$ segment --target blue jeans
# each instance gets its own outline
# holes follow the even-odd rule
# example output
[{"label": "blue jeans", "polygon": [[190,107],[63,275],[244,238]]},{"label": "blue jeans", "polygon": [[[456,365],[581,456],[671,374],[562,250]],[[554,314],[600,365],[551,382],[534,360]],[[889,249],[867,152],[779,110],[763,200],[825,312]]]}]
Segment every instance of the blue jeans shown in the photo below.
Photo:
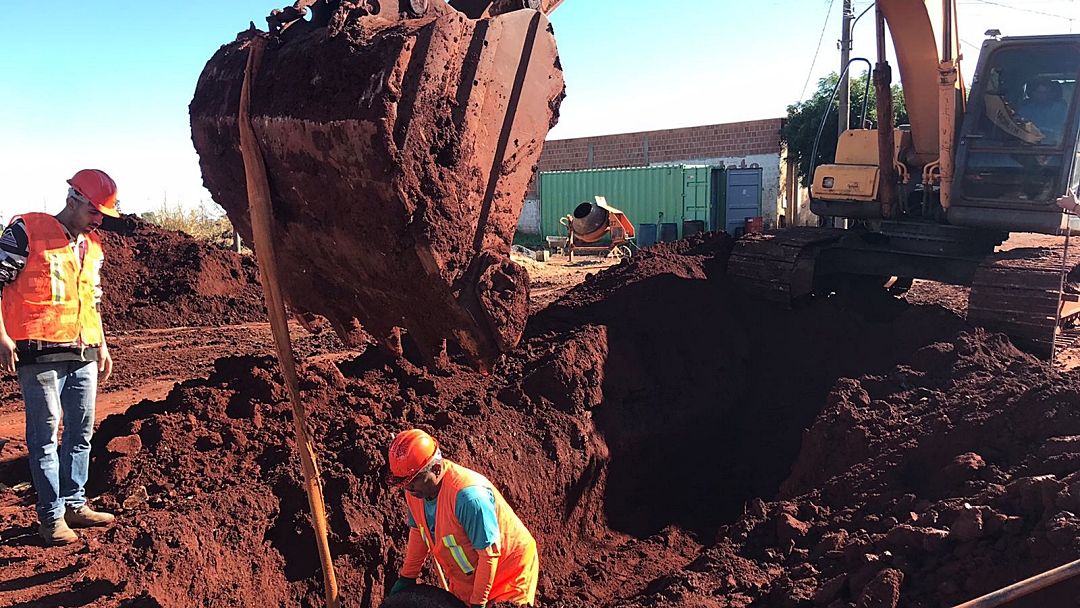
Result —
[{"label": "blue jeans", "polygon": [[[60,362],[26,364],[18,368],[18,378],[25,404],[26,436],[32,478],[38,494],[36,510],[40,521],[46,523],[63,517],[67,508],[76,508],[86,503],[84,486],[87,481],[94,419],[98,372],[98,362],[64,361]],[[58,453],[58,427],[62,417],[64,430]]]}]

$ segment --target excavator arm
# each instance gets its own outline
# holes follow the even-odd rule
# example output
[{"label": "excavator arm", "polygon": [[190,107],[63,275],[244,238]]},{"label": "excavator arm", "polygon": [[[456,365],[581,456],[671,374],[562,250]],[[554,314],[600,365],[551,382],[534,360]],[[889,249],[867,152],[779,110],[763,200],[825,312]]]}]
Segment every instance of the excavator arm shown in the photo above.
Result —
[{"label": "excavator arm", "polygon": [[[952,11],[951,22],[955,24],[955,6],[942,0],[877,0],[876,6],[882,13],[890,31],[910,124],[912,151],[908,159],[912,165],[922,166],[935,160],[941,155],[940,140],[942,124],[956,120],[955,113],[944,116],[941,92],[941,70],[943,61],[959,61],[958,38],[955,34],[955,27],[948,28],[943,25],[946,13]],[[952,83],[954,96],[963,97],[960,93],[964,81],[958,74]]]}]

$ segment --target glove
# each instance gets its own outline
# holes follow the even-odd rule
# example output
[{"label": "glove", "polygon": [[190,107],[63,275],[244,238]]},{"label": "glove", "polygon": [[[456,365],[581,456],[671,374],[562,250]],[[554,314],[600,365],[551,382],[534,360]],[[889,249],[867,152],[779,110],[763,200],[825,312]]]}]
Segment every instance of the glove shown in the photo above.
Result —
[{"label": "glove", "polygon": [[1065,195],[1057,199],[1056,200],[1056,204],[1063,209],[1074,214],[1080,212],[1080,205],[1077,200],[1075,193],[1070,188]]},{"label": "glove", "polygon": [[416,585],[417,580],[412,578],[399,577],[387,595],[393,595],[402,591],[409,587]]}]

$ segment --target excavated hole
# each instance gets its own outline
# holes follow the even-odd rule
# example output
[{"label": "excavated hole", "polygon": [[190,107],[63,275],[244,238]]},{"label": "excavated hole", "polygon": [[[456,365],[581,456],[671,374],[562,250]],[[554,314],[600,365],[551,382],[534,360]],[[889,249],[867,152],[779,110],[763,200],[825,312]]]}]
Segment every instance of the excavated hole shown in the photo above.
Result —
[{"label": "excavated hole", "polygon": [[[878,308],[830,298],[793,312],[739,297],[723,278],[704,281],[659,274],[622,289],[601,306],[615,306],[620,315],[607,315],[608,357],[605,368],[604,405],[595,412],[595,421],[610,448],[604,509],[613,528],[643,538],[673,524],[711,539],[718,527],[736,521],[751,498],[773,499],[799,453],[802,434],[823,407],[829,392],[839,378],[887,372],[918,348],[948,338],[966,327],[958,317],[940,308],[903,304],[885,321]],[[656,309],[673,301],[687,304],[677,311]]]}]

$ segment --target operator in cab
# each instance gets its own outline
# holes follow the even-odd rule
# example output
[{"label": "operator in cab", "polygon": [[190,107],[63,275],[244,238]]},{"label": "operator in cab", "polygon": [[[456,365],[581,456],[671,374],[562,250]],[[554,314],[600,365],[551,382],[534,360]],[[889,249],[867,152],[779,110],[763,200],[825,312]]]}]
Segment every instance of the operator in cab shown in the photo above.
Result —
[{"label": "operator in cab", "polygon": [[1068,106],[1063,99],[1061,83],[1047,79],[1037,79],[1027,84],[1028,97],[1020,108],[1020,113],[1037,127],[1043,136],[1041,144],[1055,146],[1060,144],[1068,113]]}]

